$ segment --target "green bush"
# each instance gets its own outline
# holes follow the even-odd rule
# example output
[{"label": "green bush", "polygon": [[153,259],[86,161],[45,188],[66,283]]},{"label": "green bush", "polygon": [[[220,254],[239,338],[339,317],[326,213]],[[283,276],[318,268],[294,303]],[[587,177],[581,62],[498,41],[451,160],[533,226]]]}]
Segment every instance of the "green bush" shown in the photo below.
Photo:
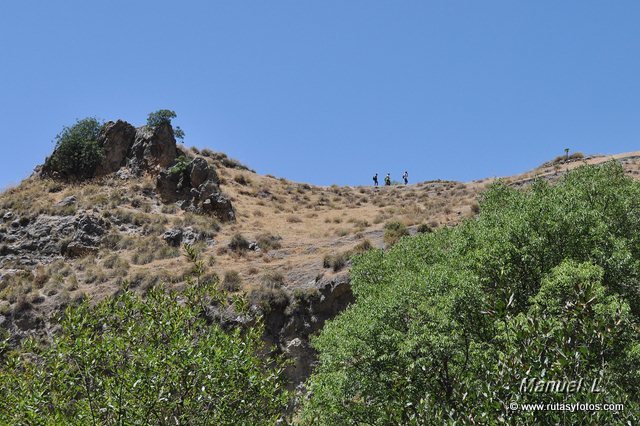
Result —
[{"label": "green bush", "polygon": [[[640,417],[640,278],[640,184],[626,177],[620,164],[613,162],[600,166],[583,166],[567,174],[555,187],[541,181],[526,190],[517,190],[499,182],[484,194],[479,215],[457,226],[403,239],[388,251],[372,250],[355,259],[351,274],[355,303],[327,325],[312,343],[319,353],[319,365],[307,383],[309,394],[300,415],[301,423],[319,425],[458,424],[638,424]],[[523,380],[584,380],[586,389],[598,378],[601,393],[529,393],[520,389]],[[511,403],[623,403],[624,411],[510,411]]]},{"label": "green bush", "polygon": [[[96,304],[85,302],[66,310],[60,332],[47,347],[29,339],[16,351],[5,353],[0,363],[0,424],[197,424],[201,425],[274,424],[286,407],[288,396],[281,381],[282,365],[279,359],[264,357],[261,327],[224,331],[218,324],[207,321],[207,306],[222,297],[216,293],[215,281],[191,286],[181,294],[159,287],[150,289],[145,299],[126,289],[115,297]],[[7,350],[0,342],[0,355]]]},{"label": "green bush", "polygon": [[[154,128],[163,123],[172,124],[172,120],[178,116],[173,110],[162,109],[157,111],[153,112],[148,115],[147,124],[150,127]],[[184,139],[184,131],[177,125],[173,130],[175,138],[182,140]]]},{"label": "green bush", "polygon": [[176,159],[176,164],[169,168],[169,173],[172,175],[181,175],[185,173],[188,169],[192,161],[187,158],[183,154]]},{"label": "green bush", "polygon": [[98,145],[97,141],[103,125],[95,118],[86,118],[79,120],[71,127],[64,127],[61,133],[56,136],[56,144],[54,152],[45,162],[45,169],[57,172],[64,177],[87,178],[93,176],[96,168],[104,158],[103,148]]}]

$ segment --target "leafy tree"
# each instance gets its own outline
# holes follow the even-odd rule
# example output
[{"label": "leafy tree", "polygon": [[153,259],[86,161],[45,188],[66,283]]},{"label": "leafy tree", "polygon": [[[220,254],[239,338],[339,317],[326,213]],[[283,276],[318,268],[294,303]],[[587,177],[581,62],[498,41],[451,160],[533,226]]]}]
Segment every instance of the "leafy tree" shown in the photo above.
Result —
[{"label": "leafy tree", "polygon": [[[163,123],[172,124],[172,120],[178,116],[173,110],[162,109],[157,111],[153,112],[148,115],[147,124],[150,127],[154,128]],[[177,127],[173,128],[174,135],[177,139],[184,140],[184,132],[179,126],[175,126]]]},{"label": "leafy tree", "polygon": [[[8,353],[0,363],[0,424],[190,424],[197,425],[244,424],[249,425],[274,424],[286,407],[288,395],[281,382],[282,362],[278,359],[266,359],[259,355],[263,349],[260,327],[227,331],[207,320],[206,312],[209,305],[227,298],[216,290],[216,281],[202,281],[197,279],[181,294],[161,287],[153,288],[144,298],[126,288],[116,296],[93,305],[88,301],[66,310],[60,332],[49,346],[36,344],[34,340],[27,340],[18,350]],[[194,262],[196,272],[203,267],[194,248],[187,247],[186,254]],[[246,304],[236,297],[236,309],[246,309]]]},{"label": "leafy tree", "polygon": [[71,127],[64,127],[61,133],[56,136],[56,146],[54,152],[45,162],[45,167],[49,169],[57,172],[66,177],[70,177],[85,178],[93,176],[95,169],[102,160],[104,156],[103,150],[97,142],[103,124],[95,118],[90,117],[78,121]]},{"label": "leafy tree", "polygon": [[[621,166],[614,162],[599,166],[581,166],[553,186],[541,181],[526,190],[517,190],[498,182],[483,196],[479,215],[456,227],[402,239],[388,251],[374,250],[355,258],[351,276],[356,302],[326,326],[313,343],[319,352],[319,366],[307,384],[310,393],[299,416],[303,424],[522,424],[636,424],[640,417],[640,325],[640,184],[625,176]],[[523,378],[558,380],[585,379],[587,389],[595,378],[600,378],[601,393],[528,394],[519,390]],[[509,402],[625,403],[625,411],[531,412],[509,410]]]}]

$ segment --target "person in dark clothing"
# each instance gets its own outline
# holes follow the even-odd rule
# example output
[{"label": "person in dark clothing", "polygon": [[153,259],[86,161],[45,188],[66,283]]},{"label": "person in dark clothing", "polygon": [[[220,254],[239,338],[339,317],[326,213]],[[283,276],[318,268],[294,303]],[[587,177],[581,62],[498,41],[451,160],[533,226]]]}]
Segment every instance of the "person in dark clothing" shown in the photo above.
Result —
[{"label": "person in dark clothing", "polygon": [[406,186],[408,183],[408,173],[409,172],[405,171],[402,177],[403,177],[404,183]]},{"label": "person in dark clothing", "polygon": [[378,174],[376,173],[373,177],[374,186],[377,187],[378,185]]},{"label": "person in dark clothing", "polygon": [[385,184],[386,186],[390,186],[391,184],[391,180],[389,172],[385,178]]}]

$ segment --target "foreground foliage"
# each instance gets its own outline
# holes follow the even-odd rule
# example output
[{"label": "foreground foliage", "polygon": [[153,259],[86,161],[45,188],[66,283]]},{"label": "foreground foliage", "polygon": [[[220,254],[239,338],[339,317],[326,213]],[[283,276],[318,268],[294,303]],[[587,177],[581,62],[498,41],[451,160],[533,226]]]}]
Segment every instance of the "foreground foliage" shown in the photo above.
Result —
[{"label": "foreground foliage", "polygon": [[[541,181],[522,192],[497,183],[484,195],[479,216],[459,226],[402,240],[387,253],[376,249],[357,258],[351,276],[356,303],[327,325],[314,343],[319,352],[320,365],[307,384],[310,392],[301,414],[301,423],[333,425],[364,424],[637,424],[640,416],[640,335],[638,320],[640,313],[640,185],[626,177],[617,162],[598,167],[580,167],[553,187]],[[528,412],[509,409],[510,403],[624,403],[624,411],[550,411]],[[524,378],[559,381],[584,379],[584,386],[579,392],[535,393],[519,388]],[[602,392],[589,391],[595,378]]]},{"label": "foreground foliage", "polygon": [[216,324],[207,322],[205,314],[208,305],[220,296],[213,283],[195,284],[183,293],[154,288],[144,298],[126,289],[115,297],[93,306],[86,302],[65,312],[61,330],[51,345],[43,346],[27,340],[19,350],[7,354],[0,365],[0,424],[170,424],[175,425],[274,424],[283,411],[289,397],[280,380],[282,366],[277,360],[272,363],[257,355],[263,349],[259,327],[227,332]]}]

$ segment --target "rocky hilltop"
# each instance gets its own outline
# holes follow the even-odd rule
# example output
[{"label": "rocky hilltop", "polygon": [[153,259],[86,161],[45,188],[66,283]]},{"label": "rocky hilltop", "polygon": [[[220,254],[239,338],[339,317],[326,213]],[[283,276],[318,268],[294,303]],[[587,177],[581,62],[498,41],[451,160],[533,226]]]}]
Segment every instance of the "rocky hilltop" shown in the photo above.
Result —
[{"label": "rocky hilltop", "polygon": [[[452,225],[478,212],[477,197],[495,178],[469,182],[433,181],[389,188],[316,186],[258,174],[221,153],[178,145],[171,123],[137,127],[119,119],[105,123],[96,142],[104,155],[84,176],[74,176],[46,161],[31,177],[0,195],[0,326],[8,330],[14,342],[31,333],[45,336],[56,331],[56,318],[62,308],[89,297],[96,300],[113,295],[125,283],[143,293],[163,282],[172,287],[185,287],[194,266],[184,259],[184,243],[199,251],[204,276],[219,276],[220,286],[230,294],[245,294],[255,315],[250,319],[236,313],[230,305],[211,306],[210,317],[230,327],[240,326],[263,314],[266,340],[294,360],[287,371],[293,387],[310,373],[315,357],[308,338],[353,301],[348,275],[351,256],[371,247],[385,247],[404,235]],[[585,164],[617,159],[633,177],[639,176],[640,154],[630,153],[611,157],[595,156],[550,162],[533,171],[504,179],[516,186],[527,185],[535,179],[557,180],[566,170]]]},{"label": "rocky hilltop", "polygon": [[[102,161],[96,165],[95,169],[89,172],[90,178],[115,174],[125,179],[132,175],[138,177],[148,174],[156,176],[156,193],[164,203],[175,203],[184,210],[211,215],[224,222],[235,220],[235,213],[229,199],[223,196],[218,185],[219,181],[214,168],[202,157],[193,158],[188,161],[185,151],[177,147],[173,129],[169,122],[163,122],[154,127],[144,126],[137,128],[122,120],[106,122],[97,141],[104,154]],[[58,179],[63,178],[78,178],[66,174],[45,162],[40,172],[41,177]]]}]

